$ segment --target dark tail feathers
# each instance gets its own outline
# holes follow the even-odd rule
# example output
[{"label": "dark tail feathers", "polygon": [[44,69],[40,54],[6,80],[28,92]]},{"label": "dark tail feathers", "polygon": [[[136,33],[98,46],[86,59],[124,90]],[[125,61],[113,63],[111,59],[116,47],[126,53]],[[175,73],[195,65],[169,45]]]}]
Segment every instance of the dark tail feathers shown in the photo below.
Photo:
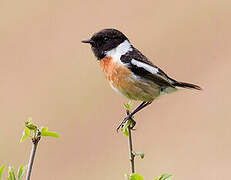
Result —
[{"label": "dark tail feathers", "polygon": [[168,78],[169,80],[173,86],[185,88],[194,89],[198,90],[202,90],[202,88],[196,85],[188,83],[183,82],[179,82],[169,77]]},{"label": "dark tail feathers", "polygon": [[194,89],[198,90],[202,90],[202,88],[196,85],[188,83],[180,82],[175,81],[173,84],[175,86],[185,88]]}]

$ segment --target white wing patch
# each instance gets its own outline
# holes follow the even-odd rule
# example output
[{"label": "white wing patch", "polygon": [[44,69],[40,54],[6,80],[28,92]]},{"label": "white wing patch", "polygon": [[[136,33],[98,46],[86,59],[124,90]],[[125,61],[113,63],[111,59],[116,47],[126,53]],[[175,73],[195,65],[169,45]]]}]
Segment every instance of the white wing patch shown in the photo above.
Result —
[{"label": "white wing patch", "polygon": [[142,62],[140,62],[134,59],[132,59],[131,62],[132,64],[138,67],[143,68],[147,71],[153,74],[157,74],[159,72],[158,68],[156,68],[147,64],[146,64]]}]

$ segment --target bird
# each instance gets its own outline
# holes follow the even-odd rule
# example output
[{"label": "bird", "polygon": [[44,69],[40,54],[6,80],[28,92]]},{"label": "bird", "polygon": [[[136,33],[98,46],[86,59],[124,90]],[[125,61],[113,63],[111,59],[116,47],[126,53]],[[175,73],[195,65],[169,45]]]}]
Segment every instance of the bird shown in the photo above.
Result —
[{"label": "bird", "polygon": [[183,88],[194,89],[199,90],[203,89],[200,86],[189,83],[181,82],[174,79],[168,76],[165,72],[155,65],[145,56],[137,49],[133,46],[128,38],[120,31],[116,29],[111,28],[107,28],[100,31],[92,35],[90,39],[81,41],[82,43],[86,43],[90,44],[93,52],[99,63],[99,65],[110,85],[115,91],[131,100],[142,101],[142,102],[135,110],[128,114],[120,124],[117,129],[117,131],[130,119],[138,112],[145,107],[149,105],[157,98],[163,95],[175,92],[178,90],[178,87]]}]

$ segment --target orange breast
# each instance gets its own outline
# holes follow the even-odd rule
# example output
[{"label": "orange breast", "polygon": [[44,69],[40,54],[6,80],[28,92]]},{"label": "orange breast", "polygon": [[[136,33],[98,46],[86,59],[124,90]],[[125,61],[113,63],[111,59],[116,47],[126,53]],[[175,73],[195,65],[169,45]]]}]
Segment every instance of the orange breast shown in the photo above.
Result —
[{"label": "orange breast", "polygon": [[111,57],[106,57],[102,59],[101,59],[99,63],[101,68],[105,75],[108,81],[110,81],[113,85],[114,87],[118,88],[124,84],[126,80],[131,74],[131,72],[125,67],[116,62],[115,63]]},{"label": "orange breast", "polygon": [[130,99],[137,100],[147,101],[151,101],[156,97],[158,96],[160,92],[159,88],[155,88],[155,85],[149,81],[140,80],[135,77],[129,69],[122,65],[117,62],[114,62],[112,58],[110,57],[106,57],[102,59],[101,59],[99,63],[99,64],[107,79],[116,90]]}]

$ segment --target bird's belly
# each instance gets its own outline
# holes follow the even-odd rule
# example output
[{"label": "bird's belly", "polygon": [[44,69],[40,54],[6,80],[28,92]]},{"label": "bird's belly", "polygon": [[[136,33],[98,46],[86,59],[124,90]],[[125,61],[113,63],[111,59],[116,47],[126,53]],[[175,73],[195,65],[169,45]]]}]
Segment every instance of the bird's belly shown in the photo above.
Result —
[{"label": "bird's belly", "polygon": [[112,58],[107,57],[101,60],[100,61],[100,66],[111,86],[115,91],[120,93],[121,94],[122,94],[128,98],[134,100],[147,101],[151,101],[160,95],[160,90],[159,86],[150,81],[141,78],[133,74],[129,69],[124,66],[119,64],[120,63],[113,62]]}]

